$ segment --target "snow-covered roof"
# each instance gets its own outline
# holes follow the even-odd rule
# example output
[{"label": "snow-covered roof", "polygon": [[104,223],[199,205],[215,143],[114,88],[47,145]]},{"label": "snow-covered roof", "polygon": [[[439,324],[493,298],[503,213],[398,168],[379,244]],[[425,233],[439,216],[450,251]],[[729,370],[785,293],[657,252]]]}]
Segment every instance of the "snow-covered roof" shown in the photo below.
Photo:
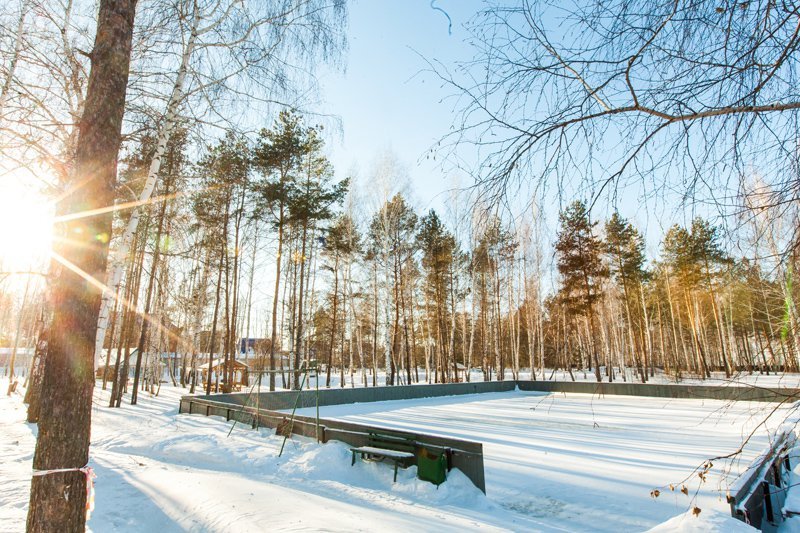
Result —
[{"label": "snow-covered roof", "polygon": [[[212,368],[216,368],[225,364],[225,359],[215,359],[214,364],[213,362]],[[235,367],[240,367],[249,368],[249,366],[243,362],[239,360],[232,360]],[[209,363],[205,363],[196,367],[200,370],[207,370],[209,367]]]}]

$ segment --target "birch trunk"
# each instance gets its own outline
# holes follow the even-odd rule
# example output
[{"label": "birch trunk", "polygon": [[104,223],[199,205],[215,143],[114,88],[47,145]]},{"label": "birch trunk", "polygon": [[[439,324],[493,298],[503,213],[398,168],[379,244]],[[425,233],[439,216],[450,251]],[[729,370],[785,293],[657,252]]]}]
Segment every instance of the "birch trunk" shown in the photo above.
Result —
[{"label": "birch trunk", "polygon": [[125,268],[126,259],[130,251],[131,244],[144,208],[150,200],[157,181],[162,161],[169,141],[177,123],[179,107],[183,100],[185,83],[192,55],[195,49],[199,33],[198,30],[201,18],[199,10],[196,9],[190,29],[190,34],[182,54],[181,62],[157,137],[156,149],[150,164],[144,187],[138,198],[139,204],[133,211],[126,227],[119,241],[119,245],[110,258],[110,264],[98,319],[95,349],[95,369],[104,343],[113,298],[121,281]]}]

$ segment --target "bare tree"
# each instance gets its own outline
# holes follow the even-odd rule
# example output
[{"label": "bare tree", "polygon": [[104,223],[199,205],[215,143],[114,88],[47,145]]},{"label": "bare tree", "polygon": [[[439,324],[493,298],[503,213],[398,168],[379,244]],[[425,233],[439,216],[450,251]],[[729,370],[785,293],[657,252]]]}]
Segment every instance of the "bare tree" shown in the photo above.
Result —
[{"label": "bare tree", "polygon": [[476,57],[451,69],[442,64],[432,64],[433,69],[456,90],[457,106],[461,111],[452,132],[442,142],[457,163],[459,149],[476,147],[480,164],[464,168],[474,176],[485,196],[496,202],[529,180],[539,190],[549,183],[563,188],[575,175],[597,197],[639,179],[651,194],[673,187],[689,197],[711,200],[723,211],[728,208],[738,185],[738,175],[756,170],[767,178],[769,202],[774,205],[797,201],[799,187],[797,138],[800,99],[796,91],[800,40],[800,6],[795,2],[652,2],[644,0],[599,0],[563,6],[559,1],[521,0],[510,3],[492,3],[468,24]]},{"label": "bare tree", "polygon": [[[113,296],[123,276],[125,261],[144,206],[151,200],[166,148],[182,113],[192,113],[196,122],[230,129],[237,125],[232,116],[243,116],[241,104],[250,108],[275,104],[298,105],[299,84],[310,78],[304,68],[317,59],[336,59],[344,44],[340,29],[346,13],[344,1],[290,0],[268,3],[253,1],[231,0],[203,3],[193,0],[162,0],[150,10],[160,14],[159,22],[177,20],[178,28],[164,28],[159,36],[177,34],[181,40],[166,39],[166,50],[147,49],[139,66],[143,70],[133,84],[145,94],[159,94],[168,83],[172,88],[161,112],[151,112],[159,126],[155,151],[142,193],[112,256],[98,327],[96,354],[101,352],[107,328]],[[165,81],[164,56],[176,58],[174,80]],[[157,80],[155,87],[148,87],[147,82],[151,77]],[[147,68],[156,69],[148,74]]]}]

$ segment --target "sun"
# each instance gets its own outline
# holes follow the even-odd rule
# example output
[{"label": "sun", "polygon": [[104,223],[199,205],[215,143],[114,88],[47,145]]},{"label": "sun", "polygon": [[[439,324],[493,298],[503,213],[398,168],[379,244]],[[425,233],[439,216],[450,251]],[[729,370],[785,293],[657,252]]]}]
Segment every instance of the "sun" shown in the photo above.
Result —
[{"label": "sun", "polygon": [[39,181],[20,173],[13,173],[0,176],[0,272],[39,271],[46,267],[50,254],[52,242],[53,204],[39,190]]}]

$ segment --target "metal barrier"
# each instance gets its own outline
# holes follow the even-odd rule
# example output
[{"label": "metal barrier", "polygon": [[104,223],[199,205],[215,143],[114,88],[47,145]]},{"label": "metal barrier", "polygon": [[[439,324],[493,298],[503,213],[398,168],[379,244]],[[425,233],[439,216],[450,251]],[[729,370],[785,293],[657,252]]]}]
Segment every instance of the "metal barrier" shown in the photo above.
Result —
[{"label": "metal barrier", "polygon": [[790,468],[788,453],[796,443],[796,437],[793,430],[787,430],[777,436],[771,445],[749,465],[746,471],[732,484],[727,497],[732,516],[765,532],[775,532],[784,519],[783,510],[789,488]]}]

